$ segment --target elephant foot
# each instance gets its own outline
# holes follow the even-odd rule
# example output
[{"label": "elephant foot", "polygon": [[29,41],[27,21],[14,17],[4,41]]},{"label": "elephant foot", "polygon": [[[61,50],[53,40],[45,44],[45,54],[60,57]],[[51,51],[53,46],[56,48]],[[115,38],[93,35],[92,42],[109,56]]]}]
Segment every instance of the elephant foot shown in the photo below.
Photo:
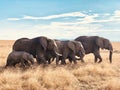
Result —
[{"label": "elephant foot", "polygon": [[103,61],[101,60],[97,63],[101,63]]},{"label": "elephant foot", "polygon": [[43,69],[44,68],[48,66],[48,64],[42,64]]},{"label": "elephant foot", "polygon": [[61,62],[61,65],[66,65],[66,62]]},{"label": "elephant foot", "polygon": [[97,63],[97,59],[95,59],[94,62]]},{"label": "elephant foot", "polygon": [[83,63],[85,63],[85,61],[83,60],[80,61]]},{"label": "elephant foot", "polygon": [[77,64],[76,60],[74,63],[75,64]]}]

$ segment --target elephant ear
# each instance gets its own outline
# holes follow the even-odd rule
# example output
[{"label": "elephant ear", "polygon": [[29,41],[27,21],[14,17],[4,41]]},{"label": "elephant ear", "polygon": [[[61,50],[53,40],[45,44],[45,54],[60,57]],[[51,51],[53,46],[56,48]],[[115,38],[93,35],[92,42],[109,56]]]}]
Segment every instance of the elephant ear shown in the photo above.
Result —
[{"label": "elephant ear", "polygon": [[55,44],[54,40],[50,39],[48,39],[48,47],[47,47],[49,50],[53,50],[54,46],[55,48],[56,42]]},{"label": "elephant ear", "polygon": [[68,46],[75,54],[76,50],[75,52],[75,47],[74,42],[70,41],[68,42]]},{"label": "elephant ear", "polygon": [[111,42],[107,39],[104,39],[104,45],[105,49],[109,49],[110,43]]},{"label": "elephant ear", "polygon": [[111,42],[107,39],[104,38],[104,48],[109,50],[113,50],[113,48]]},{"label": "elephant ear", "polygon": [[81,42],[75,41],[73,41],[76,47],[76,50],[80,50],[82,47],[82,46]]},{"label": "elephant ear", "polygon": [[43,37],[40,37],[40,43],[44,50],[46,51],[47,47],[47,38]]},{"label": "elephant ear", "polygon": [[98,37],[95,41],[97,46],[98,46],[103,49],[104,47],[104,43],[103,38]]}]

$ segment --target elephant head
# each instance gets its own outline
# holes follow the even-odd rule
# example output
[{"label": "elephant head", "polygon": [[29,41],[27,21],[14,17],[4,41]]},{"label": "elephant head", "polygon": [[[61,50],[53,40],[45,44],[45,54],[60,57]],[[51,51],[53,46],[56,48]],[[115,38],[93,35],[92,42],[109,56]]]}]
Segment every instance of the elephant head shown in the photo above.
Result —
[{"label": "elephant head", "polygon": [[33,55],[31,55],[31,54],[27,56],[27,59],[31,62],[29,63],[34,64],[34,60]]},{"label": "elephant head", "polygon": [[44,51],[51,51],[55,53],[55,54],[59,56],[60,55],[61,56],[58,52],[58,48],[56,42],[53,40],[43,36],[42,36],[40,37],[39,38],[39,44],[37,45],[41,45]]},{"label": "elephant head", "polygon": [[53,50],[56,55],[61,56],[63,55],[59,54],[58,47],[55,41],[51,39],[48,39],[48,50]]},{"label": "elephant head", "polygon": [[54,57],[58,58],[58,56],[62,55],[58,53],[58,48],[55,41],[46,37],[42,36],[40,37],[34,38],[34,42],[37,44],[36,51],[37,59],[38,63],[39,63],[43,62],[45,65],[46,61],[46,54],[48,54],[52,56],[56,56]]},{"label": "elephant head", "polygon": [[76,55],[80,57],[84,57],[85,53],[85,51],[81,43],[82,42],[74,41],[70,41],[69,43],[68,41],[68,46]]},{"label": "elephant head", "polygon": [[101,37],[97,37],[99,38],[96,38],[96,45],[101,48],[104,49],[106,49],[110,51],[109,58],[111,64],[112,62],[112,58],[113,48],[111,42],[107,39]]}]

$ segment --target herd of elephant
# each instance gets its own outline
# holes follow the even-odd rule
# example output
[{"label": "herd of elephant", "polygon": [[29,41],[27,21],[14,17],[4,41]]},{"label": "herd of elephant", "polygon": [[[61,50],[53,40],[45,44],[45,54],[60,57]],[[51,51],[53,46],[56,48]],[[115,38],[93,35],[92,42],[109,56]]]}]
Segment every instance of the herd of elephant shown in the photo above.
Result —
[{"label": "herd of elephant", "polygon": [[33,64],[34,64],[34,58],[36,58],[36,62],[39,64],[45,64],[43,65],[50,64],[55,58],[56,62],[56,65],[61,64],[65,65],[66,63],[66,59],[68,59],[70,63],[74,62],[74,64],[77,64],[77,61],[78,59],[82,61],[80,62],[84,62],[84,58],[85,54],[93,53],[95,58],[94,60],[95,64],[97,62],[102,62],[102,59],[100,55],[100,48],[103,49],[107,49],[110,51],[109,58],[111,64],[112,62],[112,56],[113,48],[111,42],[107,39],[102,37],[96,36],[80,36],[78,37],[74,40],[61,40],[51,39],[47,37],[43,36],[39,36],[41,37],[31,38],[33,39],[25,38],[21,38],[15,41],[14,45],[13,43],[12,51],[8,56],[7,58],[6,67],[11,66],[16,66],[16,64],[20,64],[22,67],[29,66]]}]

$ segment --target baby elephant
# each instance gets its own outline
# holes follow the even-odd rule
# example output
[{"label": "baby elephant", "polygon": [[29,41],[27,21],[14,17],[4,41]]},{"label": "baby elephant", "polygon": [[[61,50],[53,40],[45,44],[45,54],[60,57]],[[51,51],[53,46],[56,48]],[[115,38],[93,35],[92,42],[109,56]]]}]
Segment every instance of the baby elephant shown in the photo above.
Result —
[{"label": "baby elephant", "polygon": [[12,52],[8,55],[7,62],[5,67],[10,66],[14,66],[15,68],[15,65],[20,63],[22,67],[23,67],[27,66],[25,65],[30,66],[30,62],[32,64],[34,64],[34,59],[32,55],[26,52],[22,51],[14,51]]}]

